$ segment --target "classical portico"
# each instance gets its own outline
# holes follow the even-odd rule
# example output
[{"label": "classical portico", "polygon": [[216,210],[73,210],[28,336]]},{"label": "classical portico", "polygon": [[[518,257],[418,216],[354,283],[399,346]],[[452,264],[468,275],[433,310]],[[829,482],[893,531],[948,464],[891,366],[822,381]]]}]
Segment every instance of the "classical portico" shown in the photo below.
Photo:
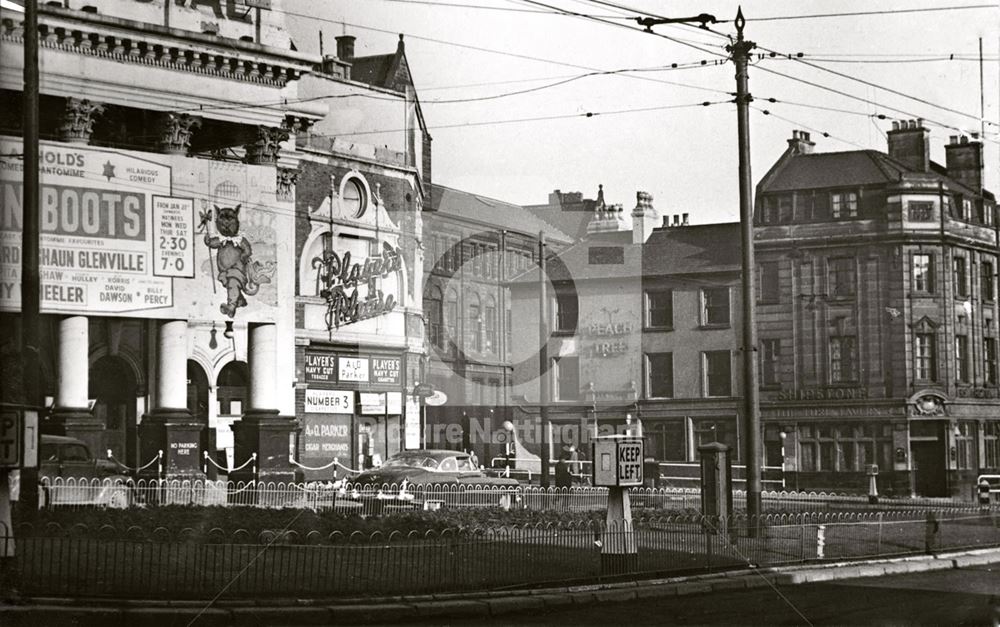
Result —
[{"label": "classical portico", "polygon": [[[100,4],[94,12],[47,5],[39,6],[42,135],[59,141],[43,141],[42,200],[50,220],[41,237],[42,310],[48,330],[42,358],[52,375],[45,388],[51,408],[42,428],[48,432],[82,438],[100,459],[112,448],[116,460],[150,478],[203,478],[204,452],[216,459],[210,423],[222,412],[216,393],[232,364],[247,372],[246,398],[227,396],[225,414],[236,423],[236,466],[257,453],[261,476],[288,478],[288,435],[294,427],[294,249],[295,135],[326,113],[325,104],[297,102],[297,80],[320,59],[280,47],[286,41],[280,15],[265,12],[264,39],[253,39],[254,24],[213,15],[216,31],[200,32],[207,7],[170,6],[169,24],[158,23],[144,3]],[[19,19],[5,19],[0,28],[6,42],[0,79],[0,119],[22,107],[23,26]],[[79,198],[96,193],[102,204],[83,233]],[[7,168],[0,175],[0,184],[20,185],[19,169]],[[4,154],[19,154],[19,137],[0,137]],[[197,388],[188,375],[192,362],[204,372]],[[0,294],[0,306],[15,312],[19,302]],[[240,250],[235,262],[231,250],[220,260],[225,245]],[[293,103],[286,108],[266,105],[281,99]],[[111,392],[119,406],[101,405]],[[62,189],[78,200],[68,207]],[[221,211],[231,223],[220,230]]]}]

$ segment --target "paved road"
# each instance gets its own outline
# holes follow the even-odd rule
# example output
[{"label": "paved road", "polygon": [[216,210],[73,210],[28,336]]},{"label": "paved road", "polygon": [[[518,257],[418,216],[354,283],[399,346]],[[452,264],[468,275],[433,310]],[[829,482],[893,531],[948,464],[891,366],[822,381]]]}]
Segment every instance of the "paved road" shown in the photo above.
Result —
[{"label": "paved road", "polygon": [[509,614],[490,619],[481,618],[409,624],[468,626],[497,625],[700,625],[836,625],[887,626],[891,625],[1000,626],[1000,564],[932,572],[782,587],[777,591],[768,587],[737,592],[643,600],[630,603],[566,607],[534,611],[529,614]]}]

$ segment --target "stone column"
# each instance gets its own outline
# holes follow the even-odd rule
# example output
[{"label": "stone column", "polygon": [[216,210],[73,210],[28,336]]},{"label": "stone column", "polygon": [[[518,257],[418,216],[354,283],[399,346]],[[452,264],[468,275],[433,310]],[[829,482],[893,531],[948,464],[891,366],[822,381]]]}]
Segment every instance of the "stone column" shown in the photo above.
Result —
[{"label": "stone column", "polygon": [[201,127],[202,123],[201,118],[185,114],[166,113],[161,122],[161,133],[158,144],[160,150],[164,153],[186,155],[190,147],[191,141],[195,130]]},{"label": "stone column", "polygon": [[246,482],[255,478],[265,482],[289,482],[295,479],[294,470],[289,462],[289,446],[290,436],[298,426],[294,416],[280,416],[277,408],[277,329],[275,324],[251,324],[249,328],[248,357],[250,376],[248,406],[240,421],[233,423],[235,464],[239,465],[256,453],[258,473],[254,478],[249,467],[232,474],[232,479]]},{"label": "stone column", "polygon": [[[187,409],[187,322],[183,320],[167,320],[159,323],[156,347],[156,396],[153,409],[145,415],[140,426],[140,466],[150,462],[162,449],[164,478],[202,478],[200,439],[203,426]],[[154,464],[142,472],[144,477],[155,478],[158,465]]]},{"label": "stone column", "polygon": [[66,107],[59,130],[61,141],[80,144],[89,144],[93,132],[93,128],[97,117],[104,112],[104,105],[79,98],[71,97],[66,99]]},{"label": "stone column", "polygon": [[244,145],[245,153],[244,163],[254,165],[273,165],[277,163],[282,143],[290,138],[292,129],[287,125],[276,127],[257,126],[256,139]]},{"label": "stone column", "polygon": [[50,433],[78,438],[86,442],[95,458],[103,458],[106,454],[104,436],[105,426],[101,420],[93,416],[88,406],[89,386],[89,319],[84,316],[70,316],[59,320],[58,339],[58,359],[57,388],[54,408],[45,430]]}]

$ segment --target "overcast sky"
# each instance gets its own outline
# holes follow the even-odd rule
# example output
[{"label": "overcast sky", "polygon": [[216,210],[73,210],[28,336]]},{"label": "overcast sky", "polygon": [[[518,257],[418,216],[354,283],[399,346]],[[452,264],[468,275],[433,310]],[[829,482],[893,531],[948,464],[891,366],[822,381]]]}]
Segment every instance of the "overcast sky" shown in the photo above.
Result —
[{"label": "overcast sky", "polygon": [[[535,3],[517,0],[283,0],[284,12],[320,15],[326,22],[287,16],[298,49],[318,53],[320,29],[324,32],[327,54],[335,49],[334,37],[345,32],[357,37],[356,55],[392,53],[400,32],[406,35],[406,50],[433,141],[433,182],[521,204],[544,203],[551,190],[580,191],[591,198],[603,182],[608,200],[633,207],[637,189],[651,192],[660,215],[688,212],[694,224],[738,220],[737,147],[735,105],[726,103],[694,108],[662,108],[730,100],[735,89],[733,65],[724,61],[726,38],[712,33],[678,26],[658,26],[655,33],[686,41],[689,45],[644,32],[623,17],[637,14],[584,0],[539,0],[545,4],[591,15],[610,23],[552,13]],[[872,113],[898,119],[922,117],[930,130],[932,159],[944,164],[943,146],[951,135],[979,130],[980,92],[979,37],[984,51],[987,187],[998,190],[998,48],[1000,40],[996,7],[917,12],[911,9],[985,6],[985,2],[898,0],[890,2],[850,1],[770,0],[743,3],[747,37],[763,48],[784,53],[804,53],[803,60],[872,84],[866,85],[787,59],[763,59],[751,67],[750,84],[756,107],[773,112],[751,111],[751,148],[755,184],[784,149],[793,128],[811,131],[817,151],[884,150],[891,121],[872,119]],[[614,0],[618,4],[675,18],[709,13],[726,22],[711,27],[719,33],[733,34],[736,2],[710,1]],[[598,70],[618,70],[644,67],[647,71],[583,77],[529,93],[472,102],[434,102],[488,97],[550,85]],[[764,18],[895,9],[894,14],[755,21]],[[523,122],[501,122],[526,118],[569,116],[590,112],[602,115]],[[850,95],[843,95],[805,84],[800,79]],[[897,95],[874,86],[882,86],[927,102]]]}]

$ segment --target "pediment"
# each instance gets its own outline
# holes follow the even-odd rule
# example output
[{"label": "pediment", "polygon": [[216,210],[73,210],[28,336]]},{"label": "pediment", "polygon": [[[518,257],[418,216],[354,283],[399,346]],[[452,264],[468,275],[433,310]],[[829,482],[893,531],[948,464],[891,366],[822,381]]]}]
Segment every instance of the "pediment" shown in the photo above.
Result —
[{"label": "pediment", "polygon": [[920,318],[911,324],[910,326],[914,331],[921,332],[935,332],[942,324],[925,315]]}]

